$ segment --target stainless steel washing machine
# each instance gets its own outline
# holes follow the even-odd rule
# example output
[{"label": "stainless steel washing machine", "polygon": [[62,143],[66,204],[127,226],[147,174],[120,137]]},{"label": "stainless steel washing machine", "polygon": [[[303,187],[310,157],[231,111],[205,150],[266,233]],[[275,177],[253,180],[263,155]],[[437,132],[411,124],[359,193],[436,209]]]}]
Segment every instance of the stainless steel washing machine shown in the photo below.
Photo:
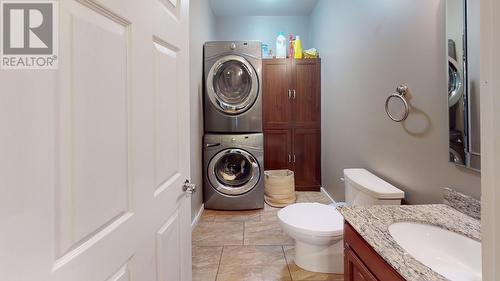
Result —
[{"label": "stainless steel washing machine", "polygon": [[216,42],[205,42],[204,49],[204,121],[205,133],[243,133],[262,132],[262,123],[261,72],[262,66],[261,43],[256,41],[220,41]]},{"label": "stainless steel washing machine", "polygon": [[263,208],[264,206],[263,150],[263,133],[256,134],[208,134],[204,136],[204,196],[205,208],[209,209],[228,210],[242,210]]}]

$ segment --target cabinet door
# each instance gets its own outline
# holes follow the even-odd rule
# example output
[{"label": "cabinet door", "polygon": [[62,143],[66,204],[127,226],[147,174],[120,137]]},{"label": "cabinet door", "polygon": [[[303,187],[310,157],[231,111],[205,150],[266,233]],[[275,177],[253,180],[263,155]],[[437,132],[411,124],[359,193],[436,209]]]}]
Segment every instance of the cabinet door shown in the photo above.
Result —
[{"label": "cabinet door", "polygon": [[345,281],[379,281],[369,270],[363,263],[355,253],[348,246],[344,252]]},{"label": "cabinet door", "polygon": [[312,190],[319,191],[321,184],[321,134],[320,129],[311,129],[295,128],[293,134],[293,152],[292,161],[294,165],[296,190]]},{"label": "cabinet door", "polygon": [[292,98],[293,102],[293,119],[295,127],[309,127],[320,128],[321,124],[321,67],[319,59],[304,59],[300,60],[295,60],[293,64],[292,84],[293,84]]},{"label": "cabinet door", "polygon": [[291,150],[291,131],[287,129],[269,129],[264,131],[264,170],[287,169],[292,169],[291,163],[292,159]]},{"label": "cabinet door", "polygon": [[262,91],[263,97],[263,124],[264,128],[289,128],[291,125],[291,91],[292,87],[291,82],[291,70],[292,66],[290,60],[284,59],[274,59],[270,60],[263,60],[263,87]]}]

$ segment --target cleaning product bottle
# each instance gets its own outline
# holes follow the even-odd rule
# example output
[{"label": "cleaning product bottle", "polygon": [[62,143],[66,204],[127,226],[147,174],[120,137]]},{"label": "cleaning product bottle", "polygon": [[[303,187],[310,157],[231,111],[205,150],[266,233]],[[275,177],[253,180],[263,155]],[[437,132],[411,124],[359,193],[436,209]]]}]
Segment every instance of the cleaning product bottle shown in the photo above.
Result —
[{"label": "cleaning product bottle", "polygon": [[286,52],[287,54],[286,47],[286,38],[284,34],[284,32],[280,32],[276,39],[276,49],[275,54],[276,52],[276,58],[286,58]]},{"label": "cleaning product bottle", "polygon": [[291,58],[294,58],[294,43],[293,36],[294,35],[290,34],[289,41],[289,56],[287,57]]},{"label": "cleaning product bottle", "polygon": [[301,37],[297,35],[295,40],[294,49],[294,58],[297,59],[302,59],[303,56],[302,51],[302,46],[300,38]]}]

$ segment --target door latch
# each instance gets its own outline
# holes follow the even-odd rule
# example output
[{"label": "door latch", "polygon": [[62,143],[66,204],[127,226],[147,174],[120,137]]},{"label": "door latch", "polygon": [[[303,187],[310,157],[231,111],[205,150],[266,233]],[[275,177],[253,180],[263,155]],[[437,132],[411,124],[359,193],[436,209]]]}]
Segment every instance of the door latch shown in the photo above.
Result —
[{"label": "door latch", "polygon": [[183,185],[183,191],[190,194],[194,193],[196,190],[196,184],[190,183],[191,182],[187,179],[186,179]]}]

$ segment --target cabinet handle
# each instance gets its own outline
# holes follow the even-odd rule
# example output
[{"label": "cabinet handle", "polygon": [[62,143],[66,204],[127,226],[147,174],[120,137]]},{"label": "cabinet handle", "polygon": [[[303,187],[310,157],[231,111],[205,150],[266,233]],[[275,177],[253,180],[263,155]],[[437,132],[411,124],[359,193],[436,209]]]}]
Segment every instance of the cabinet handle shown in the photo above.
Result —
[{"label": "cabinet handle", "polygon": [[288,162],[291,163],[291,156],[292,155],[288,154]]},{"label": "cabinet handle", "polygon": [[291,91],[292,90],[288,89],[288,98],[291,99]]},{"label": "cabinet handle", "polygon": [[296,161],[296,157],[294,153],[293,158],[293,163],[297,162]]},{"label": "cabinet handle", "polygon": [[293,89],[293,97],[294,101],[296,97],[296,91],[297,90]]}]

